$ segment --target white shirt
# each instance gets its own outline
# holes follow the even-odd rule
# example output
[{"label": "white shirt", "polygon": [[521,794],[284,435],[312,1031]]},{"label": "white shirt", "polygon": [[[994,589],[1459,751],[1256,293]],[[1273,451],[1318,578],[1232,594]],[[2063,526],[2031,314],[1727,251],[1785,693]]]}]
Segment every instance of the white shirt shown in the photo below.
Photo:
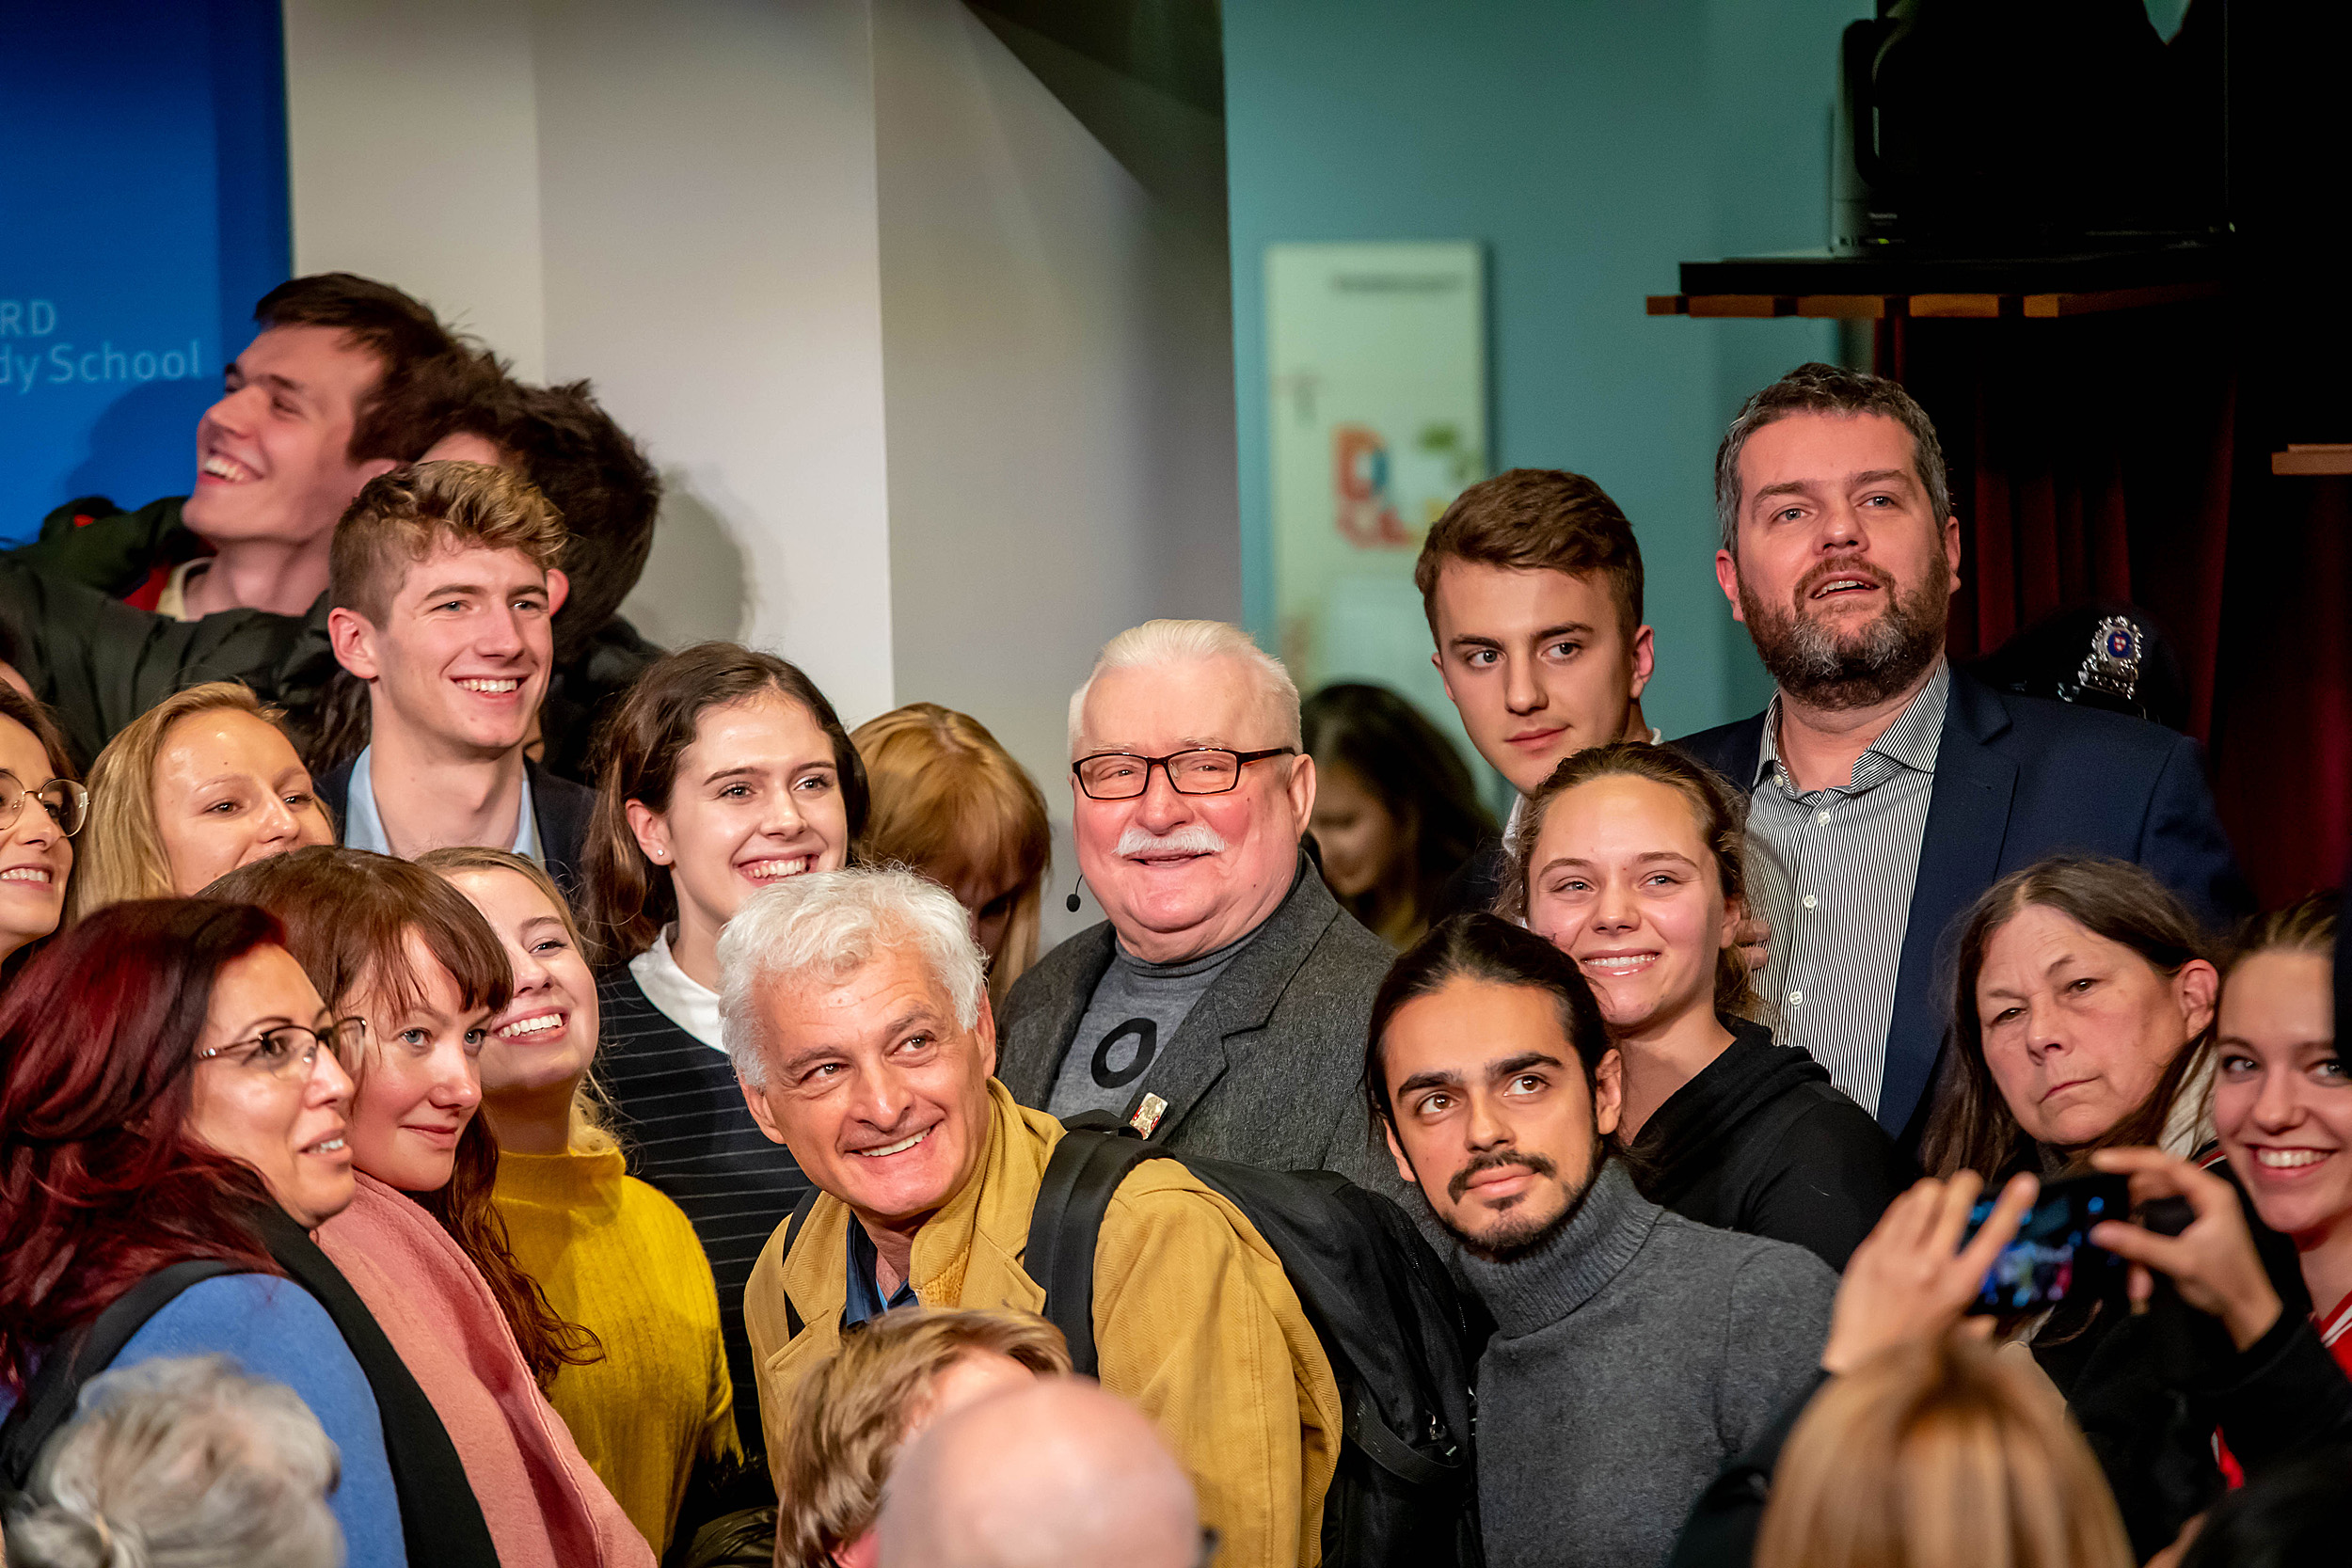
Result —
[{"label": "white shirt", "polygon": [[[388,855],[392,854],[372,786],[372,744],[355,759],[346,803],[342,843],[347,847]],[[511,852],[544,865],[536,827],[532,798],[527,769],[521,781],[518,819]]]},{"label": "white shirt", "polygon": [[665,928],[651,947],[628,962],[628,971],[649,1002],[674,1023],[713,1050],[727,1054],[723,1037],[719,994],[688,975],[675,962],[670,945],[675,926]]}]

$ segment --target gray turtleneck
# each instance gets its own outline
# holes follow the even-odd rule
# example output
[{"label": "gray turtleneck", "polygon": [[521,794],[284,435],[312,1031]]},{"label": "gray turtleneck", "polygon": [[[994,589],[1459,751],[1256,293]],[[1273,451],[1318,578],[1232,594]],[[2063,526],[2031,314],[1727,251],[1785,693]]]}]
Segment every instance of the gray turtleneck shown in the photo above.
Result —
[{"label": "gray turtleneck", "polygon": [[1838,1277],[1810,1251],[1789,1244],[1699,1226],[1641,1198],[1620,1162],[1610,1161],[1570,1224],[1533,1253],[1500,1265],[1464,1255],[1459,1265],[1498,1324],[1478,1368],[1477,1479],[1488,1568],[1657,1568],[1672,1544],[1692,1502],[1728,1460],[1747,1448],[1815,1378]]}]

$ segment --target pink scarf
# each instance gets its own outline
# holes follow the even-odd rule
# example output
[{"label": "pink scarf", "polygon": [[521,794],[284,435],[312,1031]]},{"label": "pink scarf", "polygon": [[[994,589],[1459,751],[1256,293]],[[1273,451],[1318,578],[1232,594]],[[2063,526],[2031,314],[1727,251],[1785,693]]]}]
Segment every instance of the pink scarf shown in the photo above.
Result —
[{"label": "pink scarf", "polygon": [[436,1409],[454,1444],[488,1527],[503,1568],[655,1568],[654,1553],[578,1449],[569,1432],[535,1385],[512,1332],[479,1272],[436,1219],[399,1192],[361,1173],[356,1201],[317,1231],[317,1241],[361,1297]]}]

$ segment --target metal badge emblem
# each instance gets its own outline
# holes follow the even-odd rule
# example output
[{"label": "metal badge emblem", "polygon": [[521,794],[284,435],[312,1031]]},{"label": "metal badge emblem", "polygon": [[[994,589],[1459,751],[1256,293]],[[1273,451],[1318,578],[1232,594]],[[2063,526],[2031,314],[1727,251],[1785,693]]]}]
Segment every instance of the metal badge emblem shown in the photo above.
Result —
[{"label": "metal badge emblem", "polygon": [[2145,650],[2145,633],[2136,623],[2124,616],[2109,616],[2100,621],[2094,631],[2090,649],[2077,672],[2076,680],[2079,689],[2103,692],[2128,702],[2133,699],[2141,672]]},{"label": "metal badge emblem", "polygon": [[1130,1124],[1146,1141],[1150,1138],[1168,1108],[1168,1102],[1155,1093],[1147,1093],[1130,1120]]}]

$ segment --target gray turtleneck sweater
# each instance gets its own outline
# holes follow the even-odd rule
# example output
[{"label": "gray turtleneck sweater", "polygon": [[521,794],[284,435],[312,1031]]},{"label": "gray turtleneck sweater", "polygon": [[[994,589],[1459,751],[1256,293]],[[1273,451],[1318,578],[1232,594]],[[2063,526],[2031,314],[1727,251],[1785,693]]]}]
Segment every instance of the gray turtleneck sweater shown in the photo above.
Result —
[{"label": "gray turtleneck sweater", "polygon": [[1727,1461],[1744,1449],[1815,1379],[1838,1277],[1814,1254],[1794,1245],[1699,1226],[1641,1198],[1621,1163],[1610,1160],[1570,1224],[1533,1253],[1500,1265],[1464,1255],[1459,1264],[1498,1324],[1478,1368],[1477,1481],[1488,1568],[1656,1568],[1668,1552],[1692,1502]]}]

